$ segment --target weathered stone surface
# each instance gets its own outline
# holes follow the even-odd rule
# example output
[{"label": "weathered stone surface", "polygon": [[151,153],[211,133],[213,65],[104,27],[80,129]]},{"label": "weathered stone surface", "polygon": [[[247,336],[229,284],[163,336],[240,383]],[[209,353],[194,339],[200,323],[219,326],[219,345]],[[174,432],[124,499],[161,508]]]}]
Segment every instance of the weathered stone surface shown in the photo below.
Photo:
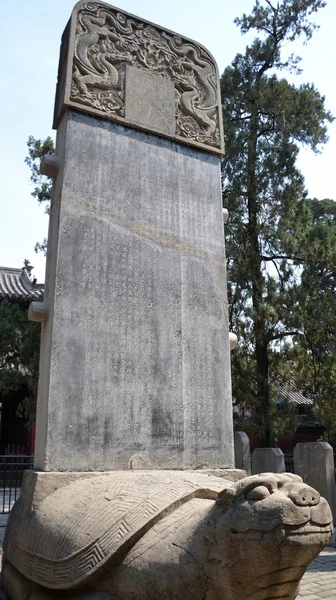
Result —
[{"label": "weathered stone surface", "polygon": [[51,178],[55,178],[57,176],[59,168],[59,158],[56,156],[47,154],[43,156],[42,156],[40,164],[40,173],[47,176]]},{"label": "weathered stone surface", "polygon": [[234,435],[235,461],[235,465],[237,469],[242,469],[246,471],[249,476],[251,473],[251,466],[250,445],[250,441],[248,435],[244,432],[235,432]]},{"label": "weathered stone surface", "polygon": [[295,446],[294,451],[294,469],[297,474],[302,477],[303,481],[309,485],[313,486],[329,503],[333,514],[334,522],[336,524],[336,497],[335,470],[333,448],[326,442],[311,442],[307,443],[300,443]]},{"label": "weathered stone surface", "polygon": [[8,593],[11,600],[29,600],[33,591],[37,588],[36,583],[23,576],[17,569],[15,569],[11,563],[5,560],[4,562],[1,575],[2,577],[2,584]]},{"label": "weathered stone surface", "polygon": [[172,137],[175,133],[175,89],[173,81],[167,78],[161,77],[152,72],[127,65],[126,70],[125,111],[127,122]]},{"label": "weathered stone surface", "polygon": [[280,448],[256,448],[252,454],[252,474],[267,473],[281,473],[285,472],[285,467],[284,456]]},{"label": "weathered stone surface", "polygon": [[[5,556],[28,577],[40,584],[61,589],[75,585],[88,577],[114,554],[134,541],[150,523],[156,522],[164,513],[173,511],[176,504],[187,502],[195,496],[215,499],[216,495],[226,485],[231,485],[231,479],[243,478],[246,472],[230,470],[227,474],[220,470],[217,477],[214,471],[182,472],[176,471],[107,472],[98,474],[46,473],[26,471],[19,500],[13,509],[9,519],[4,542]],[[42,557],[36,563],[36,556]],[[35,508],[31,512],[32,502]]]},{"label": "weathered stone surface", "polygon": [[49,308],[48,303],[44,302],[31,302],[29,308],[28,315],[28,319],[32,321],[41,322],[43,322],[47,320],[49,313]]},{"label": "weathered stone surface", "polygon": [[[57,596],[55,596],[55,593],[45,590],[40,590],[34,593],[30,596],[29,600],[54,600],[62,598],[67,598],[73,600],[110,600],[110,595],[105,592],[100,592],[96,590],[90,590],[76,593],[75,591],[70,594],[60,595],[58,591]],[[10,600],[16,600],[15,598]]]},{"label": "weathered stone surface", "polygon": [[[155,600],[159,597],[202,600],[206,592],[212,598],[235,600],[277,598],[295,599],[297,587],[307,565],[328,542],[331,532],[331,513],[327,503],[315,490],[303,484],[299,477],[289,474],[267,474],[245,478],[235,483],[205,472],[161,472],[74,474],[36,473],[26,474],[22,494],[10,518],[4,546],[6,558],[29,579],[55,591],[40,597],[50,599],[63,597],[59,590],[77,588],[66,597],[81,600],[92,600],[88,588],[107,594],[108,599],[135,600]],[[39,600],[34,594],[29,600]]]},{"label": "weathered stone surface", "polygon": [[219,157],[69,110],[58,131],[57,145],[60,167],[54,186],[49,234],[45,297],[50,309],[48,321],[43,323],[35,459],[38,470],[95,470],[128,469],[138,456],[150,468],[234,467],[229,344]]},{"label": "weathered stone surface", "polygon": [[193,145],[221,155],[223,151],[223,140],[220,89],[218,71],[215,60],[205,48],[195,42],[101,2],[85,2],[77,2],[62,39],[54,120],[54,126],[58,127],[66,106],[126,125],[155,132],[183,143]]}]

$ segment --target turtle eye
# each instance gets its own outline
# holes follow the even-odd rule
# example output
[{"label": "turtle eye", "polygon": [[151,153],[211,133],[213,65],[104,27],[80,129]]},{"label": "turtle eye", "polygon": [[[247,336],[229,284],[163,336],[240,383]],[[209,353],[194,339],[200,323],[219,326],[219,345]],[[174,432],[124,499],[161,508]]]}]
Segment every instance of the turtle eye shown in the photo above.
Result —
[{"label": "turtle eye", "polygon": [[258,486],[249,491],[246,495],[247,500],[256,501],[264,499],[270,495],[270,493],[267,487],[265,486]]}]

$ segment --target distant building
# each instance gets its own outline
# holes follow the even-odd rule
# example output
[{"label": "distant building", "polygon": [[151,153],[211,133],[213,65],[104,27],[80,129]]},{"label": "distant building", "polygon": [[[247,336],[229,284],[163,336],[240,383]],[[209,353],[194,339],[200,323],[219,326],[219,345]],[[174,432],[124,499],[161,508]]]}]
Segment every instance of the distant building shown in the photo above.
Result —
[{"label": "distant building", "polygon": [[[292,455],[296,444],[302,442],[311,442],[320,440],[325,430],[324,424],[319,420],[314,412],[314,406],[315,402],[314,397],[301,390],[294,384],[295,374],[292,375],[292,379],[281,377],[271,372],[269,379],[270,384],[274,401],[277,405],[285,404],[292,409],[292,419],[294,419],[296,427],[293,434],[280,436],[277,442],[273,442],[272,446],[276,446],[280,448],[285,455]],[[250,428],[250,422],[251,412],[246,410],[242,412],[238,405],[234,403],[233,409],[235,429],[248,432]],[[260,447],[260,440],[258,436],[249,433],[251,452],[256,448]]]},{"label": "distant building", "polygon": [[28,307],[30,302],[41,298],[44,290],[44,285],[36,283],[36,279],[31,277],[31,272],[33,268],[29,263],[29,261],[24,261],[24,266],[21,268],[16,268],[0,267],[0,299],[6,299],[26,305]]},{"label": "distant building", "polygon": [[[0,395],[0,454],[30,454],[33,452],[34,435],[33,427],[30,432],[26,426],[24,419],[17,416],[17,411],[19,404],[23,401],[27,394],[25,386],[18,390],[5,395]],[[22,268],[18,268],[0,267],[0,302],[5,300],[19,304],[22,308],[28,308],[31,301],[35,301],[42,298],[45,285],[37,283],[36,279],[31,276],[31,272],[33,268],[26,259]]]},{"label": "distant building", "polygon": [[296,444],[300,442],[306,442],[317,441],[322,435],[325,429],[323,424],[316,416],[313,411],[314,401],[314,397],[297,388],[291,379],[286,379],[276,375],[271,376],[271,384],[275,390],[275,402],[279,404],[286,401],[291,406],[295,407],[296,430],[294,434],[281,436],[278,442],[278,447],[286,454],[292,454]]}]

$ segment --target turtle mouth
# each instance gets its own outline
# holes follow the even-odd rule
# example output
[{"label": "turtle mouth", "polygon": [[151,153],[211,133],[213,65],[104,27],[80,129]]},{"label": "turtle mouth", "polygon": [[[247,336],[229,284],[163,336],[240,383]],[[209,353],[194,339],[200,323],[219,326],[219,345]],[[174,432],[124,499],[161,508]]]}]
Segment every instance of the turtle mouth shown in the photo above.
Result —
[{"label": "turtle mouth", "polygon": [[326,545],[330,538],[333,533],[333,524],[331,523],[327,525],[321,525],[310,521],[310,522],[300,526],[286,526],[286,532],[285,537],[291,542],[295,542],[299,543],[304,541],[305,544],[317,544]]},{"label": "turtle mouth", "polygon": [[293,541],[300,541],[300,539],[305,538],[305,543],[327,543],[333,532],[333,528],[332,523],[325,525],[318,524],[311,521],[306,522],[306,523],[299,525],[282,524],[270,530],[264,531],[253,529],[251,529],[241,532],[235,529],[231,529],[231,535],[234,537],[243,537],[252,540],[258,540],[262,539],[271,541],[279,544],[286,539]]},{"label": "turtle mouth", "polygon": [[325,533],[332,534],[332,524],[324,525],[320,525],[310,521],[303,525],[298,525],[292,526],[290,525],[286,526],[289,535],[306,535],[310,533],[316,533],[327,534]]}]

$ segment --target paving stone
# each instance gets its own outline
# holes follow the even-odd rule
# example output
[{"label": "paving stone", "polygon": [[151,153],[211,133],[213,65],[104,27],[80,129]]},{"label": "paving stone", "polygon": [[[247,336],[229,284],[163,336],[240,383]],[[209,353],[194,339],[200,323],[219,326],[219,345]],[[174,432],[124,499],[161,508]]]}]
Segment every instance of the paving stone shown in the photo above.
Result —
[{"label": "paving stone", "polygon": [[335,600],[336,596],[336,552],[334,547],[328,547],[310,564],[302,580],[300,591],[297,599],[308,600]]}]

